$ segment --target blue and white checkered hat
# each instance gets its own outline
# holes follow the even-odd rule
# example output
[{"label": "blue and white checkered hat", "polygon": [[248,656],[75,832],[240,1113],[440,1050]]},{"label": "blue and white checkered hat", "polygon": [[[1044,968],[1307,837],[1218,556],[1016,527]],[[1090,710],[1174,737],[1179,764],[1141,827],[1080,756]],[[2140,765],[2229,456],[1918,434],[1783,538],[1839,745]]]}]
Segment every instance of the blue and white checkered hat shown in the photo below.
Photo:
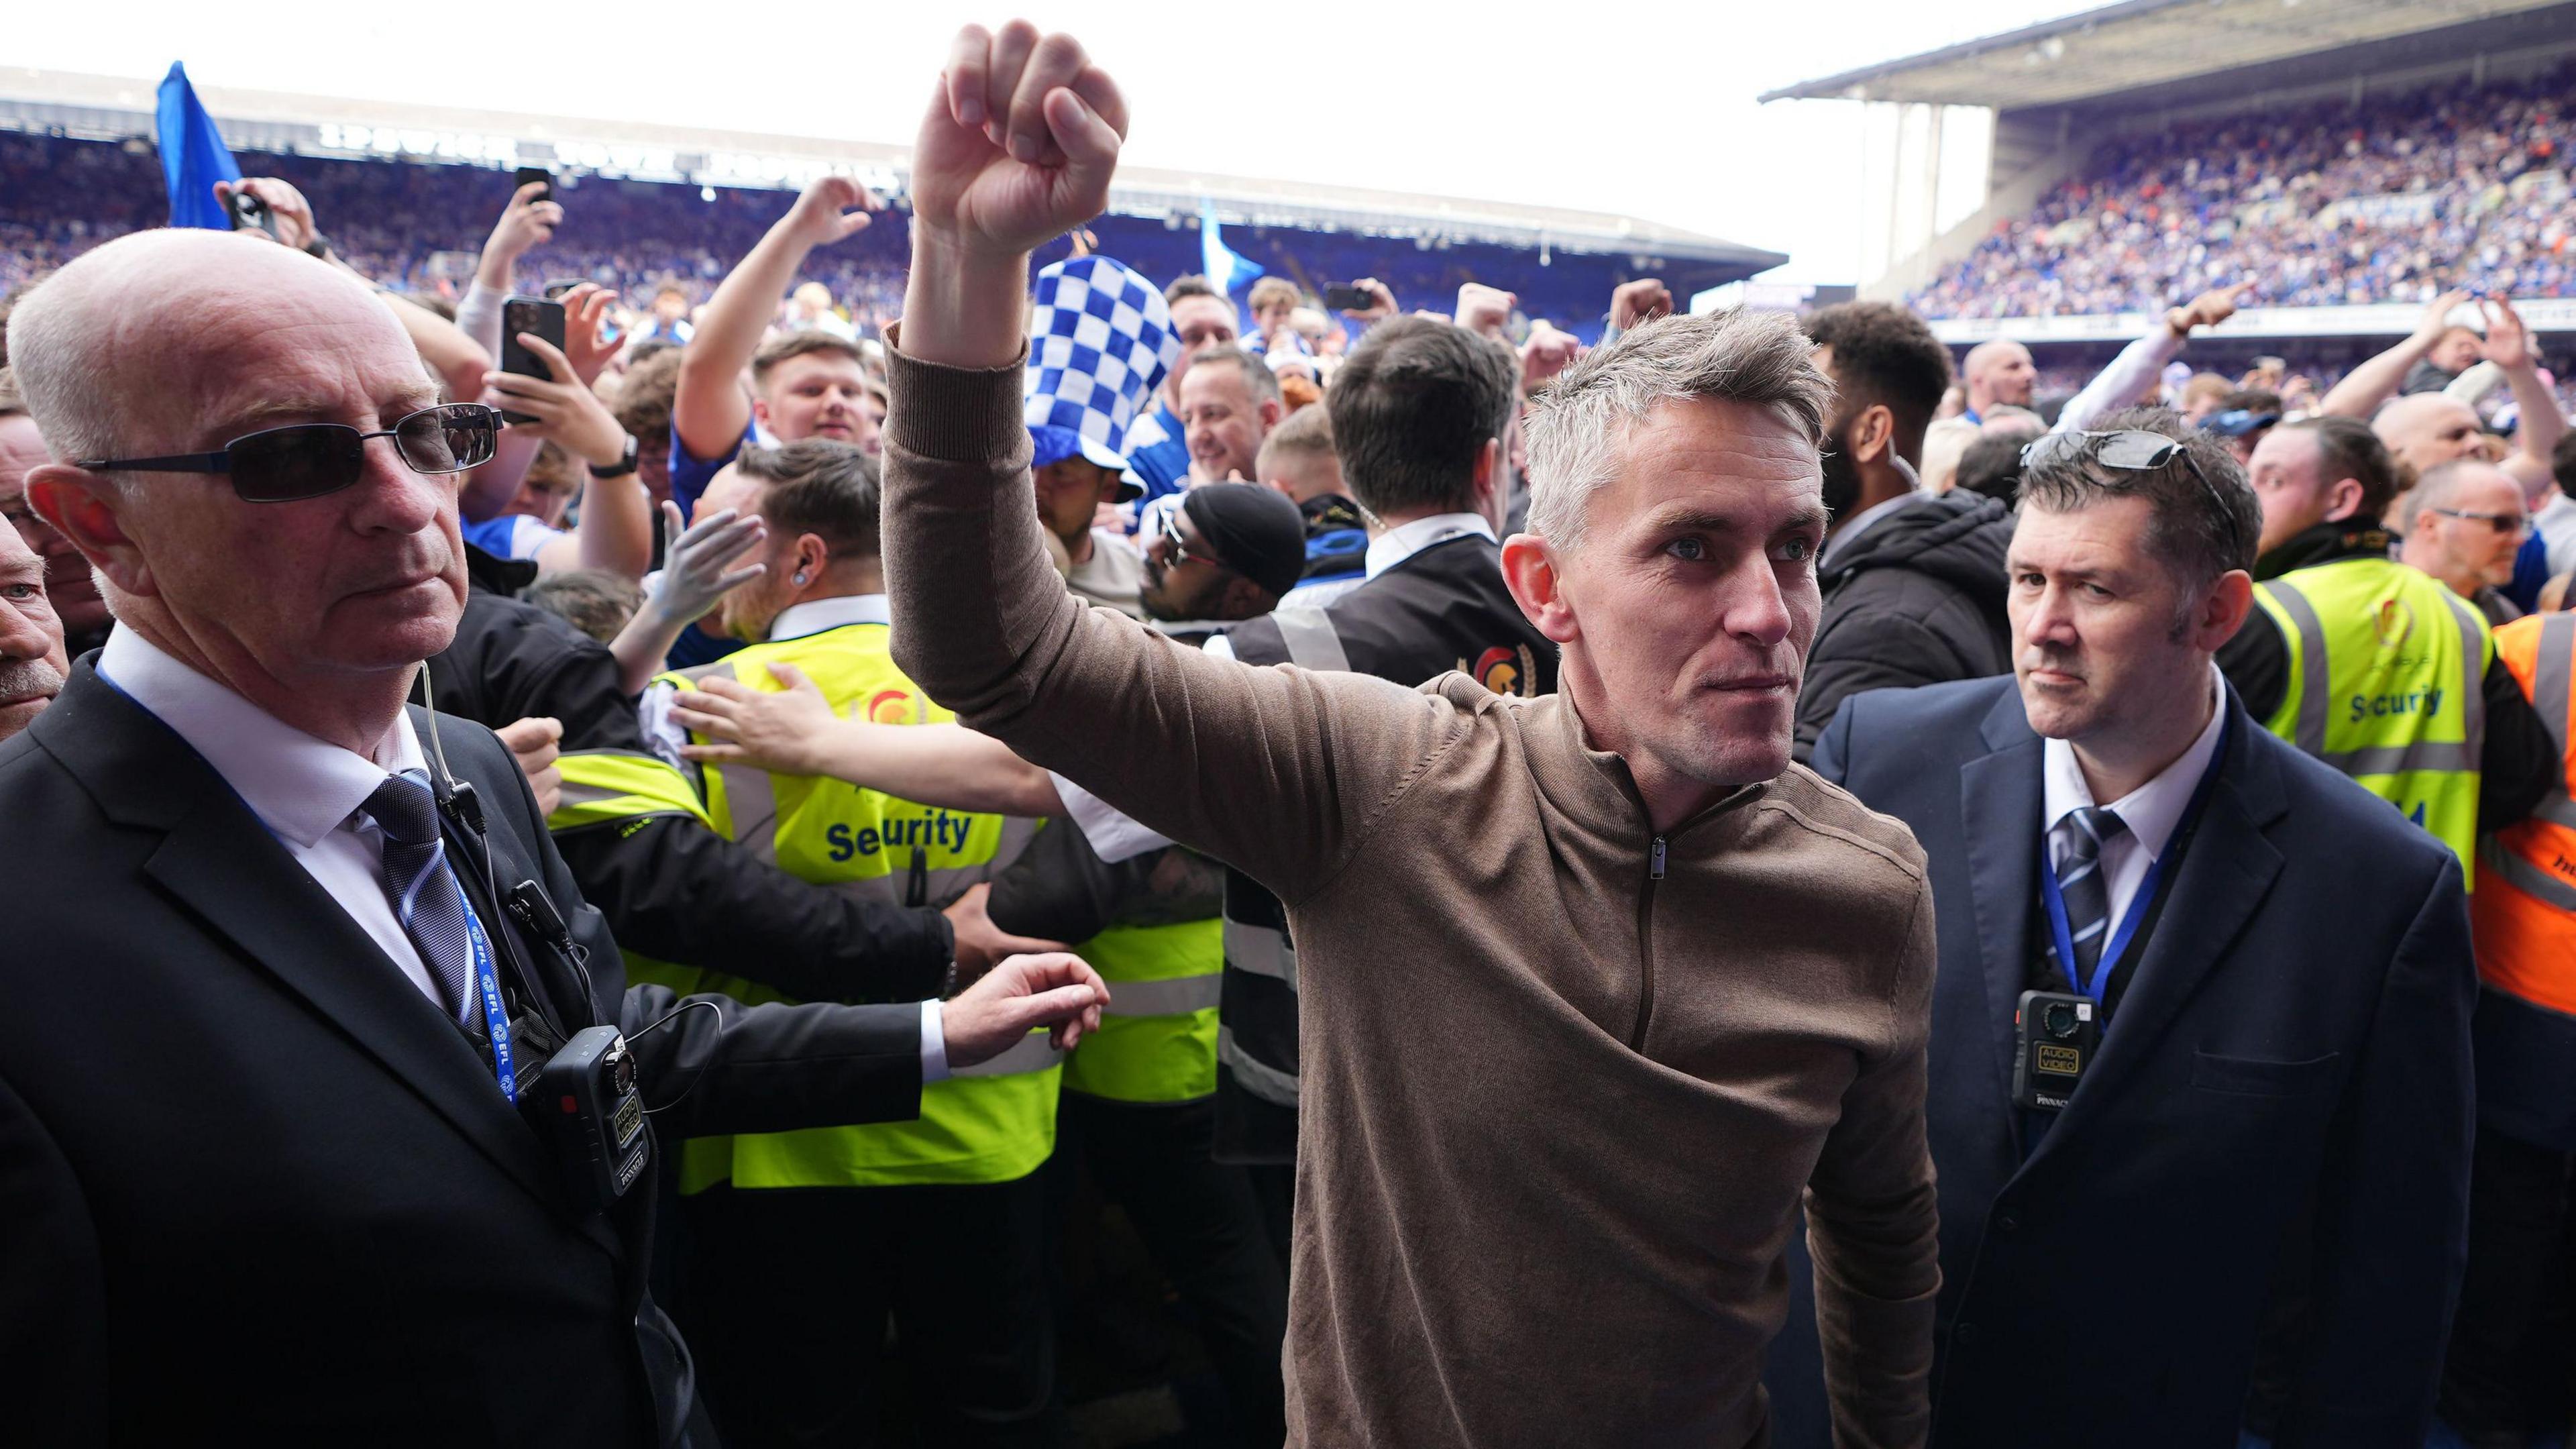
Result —
[{"label": "blue and white checkered hat", "polygon": [[1179,356],[1180,346],[1163,293],[1139,273],[1110,258],[1092,256],[1064,260],[1037,273],[1030,327],[1031,353],[1025,375],[1024,419],[1034,439],[1033,466],[1042,466],[1077,453],[1104,468],[1126,471],[1127,436],[1137,419],[1149,412],[1154,392]]}]

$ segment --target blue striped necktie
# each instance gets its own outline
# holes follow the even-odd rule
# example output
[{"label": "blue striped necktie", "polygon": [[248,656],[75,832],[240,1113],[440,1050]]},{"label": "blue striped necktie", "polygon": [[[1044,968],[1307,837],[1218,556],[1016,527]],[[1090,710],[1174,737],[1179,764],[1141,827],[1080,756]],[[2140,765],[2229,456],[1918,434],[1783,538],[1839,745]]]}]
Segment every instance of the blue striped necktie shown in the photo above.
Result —
[{"label": "blue striped necktie", "polygon": [[482,1022],[468,909],[456,877],[445,858],[433,792],[425,771],[415,769],[389,775],[360,808],[384,833],[382,881],[397,916],[442,991],[451,1015],[479,1036]]},{"label": "blue striped necktie", "polygon": [[2051,834],[2057,849],[2057,874],[2073,950],[2077,958],[2072,970],[2074,981],[2089,983],[2107,939],[2109,929],[2108,890],[2100,860],[2103,844],[2128,829],[2116,812],[2104,807],[2083,807],[2070,812],[2052,827]]}]

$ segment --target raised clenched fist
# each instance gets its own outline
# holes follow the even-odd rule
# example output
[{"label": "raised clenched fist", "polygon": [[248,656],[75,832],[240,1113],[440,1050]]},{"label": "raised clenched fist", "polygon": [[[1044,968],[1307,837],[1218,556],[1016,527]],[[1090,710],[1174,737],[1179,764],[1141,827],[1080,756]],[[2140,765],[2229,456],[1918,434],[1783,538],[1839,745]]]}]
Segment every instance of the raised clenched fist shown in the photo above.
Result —
[{"label": "raised clenched fist", "polygon": [[1063,34],[1042,35],[1025,21],[1014,21],[995,34],[973,24],[960,31],[917,139],[911,185],[917,243],[930,242],[982,257],[1023,254],[1102,213],[1128,122],[1126,105],[1113,79],[1092,63],[1079,42]]}]

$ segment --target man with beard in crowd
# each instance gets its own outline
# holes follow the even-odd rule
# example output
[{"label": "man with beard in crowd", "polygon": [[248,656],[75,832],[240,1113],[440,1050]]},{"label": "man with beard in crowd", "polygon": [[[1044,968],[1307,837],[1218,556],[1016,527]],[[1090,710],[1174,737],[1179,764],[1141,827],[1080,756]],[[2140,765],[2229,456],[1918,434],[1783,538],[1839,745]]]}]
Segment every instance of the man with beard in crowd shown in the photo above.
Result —
[{"label": "man with beard in crowd", "polygon": [[2007,672],[2011,665],[2002,556],[2012,528],[2007,508],[1968,489],[1933,496],[1919,492],[1916,472],[1926,431],[1950,379],[1948,351],[1912,312],[1884,302],[1853,302],[1820,309],[1805,321],[1820,366],[1836,383],[1837,411],[1822,459],[1825,501],[1834,521],[1818,569],[1826,606],[1810,656],[1798,706],[1797,753],[1804,759],[1844,698],[1867,689],[1909,687]]}]

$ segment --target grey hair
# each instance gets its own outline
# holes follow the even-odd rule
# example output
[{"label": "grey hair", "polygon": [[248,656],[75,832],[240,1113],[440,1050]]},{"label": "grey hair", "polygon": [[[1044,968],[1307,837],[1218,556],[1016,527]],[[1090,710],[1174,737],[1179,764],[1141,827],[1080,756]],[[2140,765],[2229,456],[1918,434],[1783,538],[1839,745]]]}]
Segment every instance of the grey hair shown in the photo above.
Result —
[{"label": "grey hair", "polygon": [[117,246],[111,242],[34,286],[10,313],[11,372],[26,410],[56,460],[108,457],[116,454],[118,408],[96,334],[100,319],[94,278],[110,270],[105,264],[84,268],[82,264]]},{"label": "grey hair", "polygon": [[1833,385],[1813,361],[1813,345],[1788,312],[1739,308],[1703,315],[1677,315],[1643,324],[1579,360],[1534,399],[1525,418],[1530,498],[1526,527],[1564,552],[1581,546],[1590,496],[1614,476],[1625,435],[1660,403],[1713,397],[1771,410],[1814,450],[1823,447],[1833,406]]}]

